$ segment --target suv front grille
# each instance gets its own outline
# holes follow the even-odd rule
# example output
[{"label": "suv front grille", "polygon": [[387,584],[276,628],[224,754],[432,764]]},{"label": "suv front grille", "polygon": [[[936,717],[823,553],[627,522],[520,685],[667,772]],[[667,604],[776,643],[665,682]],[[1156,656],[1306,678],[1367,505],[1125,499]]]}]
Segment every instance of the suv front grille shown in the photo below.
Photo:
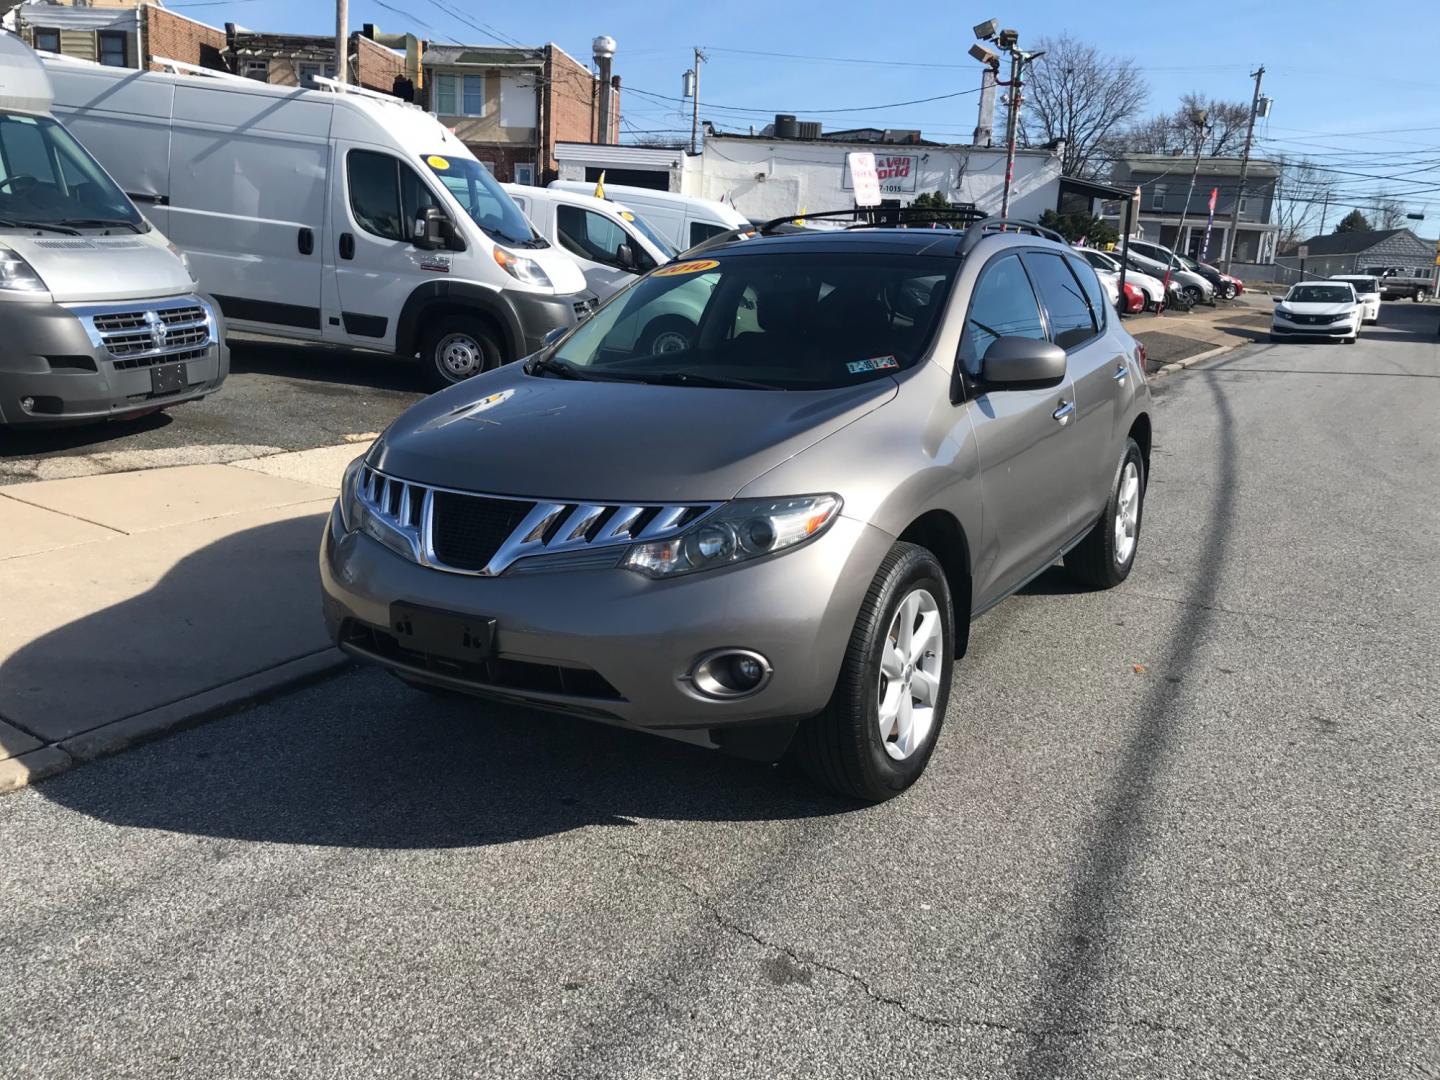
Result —
[{"label": "suv front grille", "polygon": [[[575,568],[613,566],[622,548],[639,540],[661,539],[678,534],[720,504],[603,504],[546,501],[455,491],[406,482],[365,466],[359,471],[357,496],[388,537],[406,545],[416,562],[444,571],[494,577],[523,562],[516,572],[539,570],[551,556]],[[603,557],[607,551],[614,553],[608,563]],[[576,559],[593,552],[594,559]]]},{"label": "suv front grille", "polygon": [[208,305],[194,296],[159,301],[79,306],[71,309],[81,321],[95,346],[103,349],[114,361],[117,369],[126,369],[202,356],[216,341],[215,321]]}]

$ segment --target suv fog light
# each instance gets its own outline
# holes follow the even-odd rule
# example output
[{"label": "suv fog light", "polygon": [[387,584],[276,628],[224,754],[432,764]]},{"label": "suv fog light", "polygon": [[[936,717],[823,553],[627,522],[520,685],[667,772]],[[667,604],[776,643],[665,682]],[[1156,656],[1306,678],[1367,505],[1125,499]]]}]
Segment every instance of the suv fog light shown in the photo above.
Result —
[{"label": "suv fog light", "polygon": [[727,649],[708,653],[700,657],[686,678],[697,692],[706,697],[718,699],[733,699],[756,693],[767,684],[773,672],[771,665],[763,655],[750,650]]},{"label": "suv fog light", "polygon": [[35,398],[27,396],[20,399],[20,405],[23,410],[27,412],[33,411],[35,407]]}]

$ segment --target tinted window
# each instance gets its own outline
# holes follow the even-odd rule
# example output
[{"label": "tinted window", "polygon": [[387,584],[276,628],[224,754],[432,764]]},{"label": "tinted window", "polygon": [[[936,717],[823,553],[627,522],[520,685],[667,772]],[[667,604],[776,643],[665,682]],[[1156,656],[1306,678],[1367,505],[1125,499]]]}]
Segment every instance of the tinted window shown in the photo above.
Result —
[{"label": "tinted window", "polygon": [[1291,302],[1310,303],[1342,303],[1354,300],[1354,293],[1349,285],[1305,285],[1293,287],[1287,298]]},{"label": "tinted window", "polygon": [[960,360],[967,372],[978,375],[985,352],[993,341],[1002,336],[1014,336],[1041,339],[1045,338],[1045,329],[1031,285],[1018,256],[1006,254],[985,267],[975,288],[960,347]]},{"label": "tinted window", "polygon": [[1091,267],[1078,260],[1072,258],[1068,260],[1089,302],[1097,327],[1103,329],[1106,325],[1106,298],[1099,281]]},{"label": "tinted window", "polygon": [[558,238],[562,247],[585,259],[607,265],[618,267],[622,264],[617,254],[620,247],[628,243],[629,237],[617,223],[597,212],[569,205],[559,205],[557,209]]},{"label": "tinted window", "polygon": [[414,170],[389,155],[366,151],[352,151],[348,156],[349,188],[351,207],[357,222],[364,230],[392,240],[411,241],[414,222],[427,207],[439,207],[439,203]]},{"label": "tinted window", "polygon": [[1025,255],[1024,260],[1049,317],[1051,337],[1056,344],[1066,349],[1074,348],[1093,338],[1097,332],[1089,301],[1079,283],[1061,256],[1046,253],[1030,252]]},{"label": "tinted window", "polygon": [[725,226],[704,222],[692,222],[690,226],[690,246],[694,246],[713,236],[729,231]]}]

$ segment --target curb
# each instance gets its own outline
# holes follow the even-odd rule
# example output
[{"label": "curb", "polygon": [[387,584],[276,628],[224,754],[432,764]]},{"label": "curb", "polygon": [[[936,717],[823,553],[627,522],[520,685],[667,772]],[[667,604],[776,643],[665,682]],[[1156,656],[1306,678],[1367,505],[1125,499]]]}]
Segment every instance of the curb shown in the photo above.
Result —
[{"label": "curb", "polygon": [[1220,346],[1188,358],[1165,365],[1156,371],[1147,375],[1147,381],[1155,381],[1166,376],[1180,372],[1194,365],[1241,347],[1240,344]]},{"label": "curb", "polygon": [[322,678],[351,665],[353,661],[338,649],[327,648],[172,703],[126,717],[54,744],[0,762],[0,793],[13,791],[87,761],[114,754],[129,747],[234,712]]}]

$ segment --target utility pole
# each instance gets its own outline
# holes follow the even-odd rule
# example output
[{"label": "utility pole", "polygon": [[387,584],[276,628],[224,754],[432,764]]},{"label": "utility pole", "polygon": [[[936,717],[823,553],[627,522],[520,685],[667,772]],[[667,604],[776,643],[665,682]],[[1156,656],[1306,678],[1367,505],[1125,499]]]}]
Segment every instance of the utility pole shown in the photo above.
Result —
[{"label": "utility pole", "polygon": [[1324,194],[1324,199],[1322,205],[1322,213],[1317,235],[1323,235],[1325,230],[1325,226],[1328,215],[1328,205],[1330,198],[1330,189],[1327,187]]},{"label": "utility pole", "polygon": [[336,79],[341,83],[348,83],[348,0],[336,0]]},{"label": "utility pole", "polygon": [[698,153],[699,129],[700,73],[700,67],[702,63],[708,60],[708,56],[697,46],[694,49],[693,81],[692,128],[689,152],[693,155]]},{"label": "utility pole", "polygon": [[1178,224],[1175,244],[1171,251],[1175,258],[1167,265],[1164,283],[1167,293],[1175,260],[1185,247],[1184,239],[1184,231],[1189,208],[1196,184],[1206,135],[1214,129],[1205,127],[1208,116],[1206,110],[1195,110],[1190,116],[1196,128],[1196,149],[1192,174]]},{"label": "utility pole", "polygon": [[1009,85],[1007,124],[1007,143],[1005,177],[1000,214],[1002,218],[1008,217],[1010,199],[1013,182],[1020,110],[1022,104],[1023,74],[1026,55],[1013,45],[1010,50],[1011,60],[1011,71]]},{"label": "utility pole", "polygon": [[1230,274],[1231,270],[1239,218],[1240,201],[1244,194],[1244,187],[1247,176],[1256,117],[1259,110],[1261,97],[1261,87],[1265,69],[1262,64],[1252,75],[1255,81],[1252,104],[1247,125],[1247,133],[1243,151],[1237,189],[1234,198],[1225,246],[1224,272]]}]

